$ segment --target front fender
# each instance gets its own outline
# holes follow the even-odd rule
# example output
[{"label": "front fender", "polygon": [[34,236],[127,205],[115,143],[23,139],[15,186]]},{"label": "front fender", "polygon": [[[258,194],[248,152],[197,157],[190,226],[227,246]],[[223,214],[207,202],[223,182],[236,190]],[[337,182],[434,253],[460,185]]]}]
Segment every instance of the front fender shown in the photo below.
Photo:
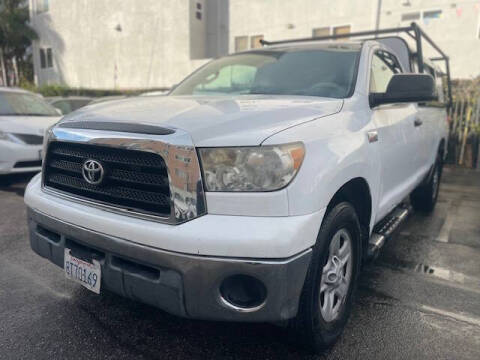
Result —
[{"label": "front fender", "polygon": [[338,190],[346,183],[355,178],[361,178],[365,179],[371,191],[372,203],[372,220],[374,218],[380,184],[380,165],[376,143],[369,143],[367,133],[372,127],[371,123],[352,116],[346,115],[342,116],[333,116],[330,121],[320,120],[287,130],[269,139],[269,143],[281,143],[300,139],[304,142],[306,150],[305,158],[300,170],[293,182],[287,187],[288,195],[289,215],[301,215],[311,213],[326,208],[330,201]]}]

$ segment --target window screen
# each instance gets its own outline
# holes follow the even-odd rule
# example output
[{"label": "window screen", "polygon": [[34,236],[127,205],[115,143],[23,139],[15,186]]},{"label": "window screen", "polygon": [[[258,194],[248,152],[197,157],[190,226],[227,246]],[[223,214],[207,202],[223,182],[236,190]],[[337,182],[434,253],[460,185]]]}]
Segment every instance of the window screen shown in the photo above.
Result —
[{"label": "window screen", "polygon": [[312,30],[312,37],[318,37],[329,36],[330,34],[330,28],[328,27],[323,27],[321,28],[316,28]]},{"label": "window screen", "polygon": [[[345,25],[347,26],[338,26],[333,28],[333,34],[336,35],[340,35],[347,34],[351,32],[351,26],[349,25]],[[348,37],[344,37],[346,38],[338,39],[341,40],[348,40]]]},{"label": "window screen", "polygon": [[423,14],[423,19],[425,20],[436,19],[440,18],[442,14],[442,10],[434,10],[432,11],[425,11]]},{"label": "window screen", "polygon": [[263,40],[264,36],[262,35],[255,35],[257,36],[253,36],[249,39],[251,40],[250,46],[252,49],[256,48],[260,48],[262,47],[262,43],[261,45],[260,40]]},{"label": "window screen", "polygon": [[49,68],[53,67],[53,61],[52,50],[53,49],[49,48],[46,50],[47,60],[47,67]]},{"label": "window screen", "polygon": [[49,11],[49,0],[36,0],[36,7],[37,13],[41,13]]},{"label": "window screen", "polygon": [[248,36],[237,36],[239,37],[235,37],[235,52],[237,52],[244,51],[248,49]]},{"label": "window screen", "polygon": [[412,13],[408,13],[402,14],[401,19],[403,21],[415,21],[420,19],[420,13],[418,12],[414,12]]},{"label": "window screen", "polygon": [[46,60],[46,56],[45,49],[41,49],[39,50],[40,54],[40,66],[42,69],[46,68],[47,61]]}]

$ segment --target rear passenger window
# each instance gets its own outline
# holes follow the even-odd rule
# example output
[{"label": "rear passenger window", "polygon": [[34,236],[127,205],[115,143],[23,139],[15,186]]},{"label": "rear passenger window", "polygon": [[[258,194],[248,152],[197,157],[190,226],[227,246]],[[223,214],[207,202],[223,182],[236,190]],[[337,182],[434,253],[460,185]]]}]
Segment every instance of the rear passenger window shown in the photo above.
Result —
[{"label": "rear passenger window", "polygon": [[386,92],[388,84],[393,75],[402,72],[401,68],[398,61],[395,56],[385,51],[376,51],[372,59],[370,82],[370,92],[382,93]]}]

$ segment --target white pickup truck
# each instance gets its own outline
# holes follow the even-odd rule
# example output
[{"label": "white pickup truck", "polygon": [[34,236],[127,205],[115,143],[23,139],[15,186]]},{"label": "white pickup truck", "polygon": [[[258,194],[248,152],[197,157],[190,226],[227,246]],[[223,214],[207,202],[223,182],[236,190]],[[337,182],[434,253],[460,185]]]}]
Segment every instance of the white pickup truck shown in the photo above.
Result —
[{"label": "white pickup truck", "polygon": [[405,46],[408,61],[415,59],[404,43],[394,38],[352,42],[301,41],[270,44],[260,49],[226,56],[208,63],[179,84],[168,96],[140,97],[89,106],[72,113],[49,130],[44,143],[45,156],[42,174],[32,179],[25,193],[32,250],[63,268],[67,277],[96,292],[109,290],[181,316],[200,319],[283,323],[315,351],[331,345],[343,330],[352,306],[352,297],[363,260],[373,255],[410,209],[402,204],[408,195],[415,210],[432,211],[436,202],[447,139],[446,107],[430,104],[444,89],[435,85],[433,66],[417,59],[417,67],[431,74],[414,73],[397,45]]}]

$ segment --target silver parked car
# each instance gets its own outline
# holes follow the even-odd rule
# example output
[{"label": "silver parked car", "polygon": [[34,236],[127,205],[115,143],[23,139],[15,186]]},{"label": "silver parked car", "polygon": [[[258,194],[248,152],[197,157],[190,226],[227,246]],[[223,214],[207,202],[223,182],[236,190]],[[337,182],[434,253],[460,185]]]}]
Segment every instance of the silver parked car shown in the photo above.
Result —
[{"label": "silver parked car", "polygon": [[47,97],[46,100],[48,102],[53,106],[58,109],[63,113],[61,114],[67,114],[89,104],[94,99],[90,97],[80,96],[70,96],[68,97]]}]

